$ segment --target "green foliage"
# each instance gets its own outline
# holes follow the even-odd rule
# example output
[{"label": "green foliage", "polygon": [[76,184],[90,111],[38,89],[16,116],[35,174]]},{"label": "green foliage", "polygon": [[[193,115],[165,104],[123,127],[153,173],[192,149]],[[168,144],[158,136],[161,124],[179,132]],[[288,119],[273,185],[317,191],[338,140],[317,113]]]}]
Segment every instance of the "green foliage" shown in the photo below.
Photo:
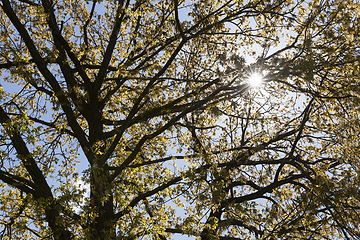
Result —
[{"label": "green foliage", "polygon": [[[200,0],[132,1],[2,0],[0,6],[0,66],[2,77],[0,116],[0,228],[1,239],[170,239],[173,234],[183,234],[203,239],[360,239],[360,191],[359,50],[360,3],[356,0],[295,1],[291,0],[212,1]],[[247,81],[253,73],[262,74],[264,83],[255,89]]]}]

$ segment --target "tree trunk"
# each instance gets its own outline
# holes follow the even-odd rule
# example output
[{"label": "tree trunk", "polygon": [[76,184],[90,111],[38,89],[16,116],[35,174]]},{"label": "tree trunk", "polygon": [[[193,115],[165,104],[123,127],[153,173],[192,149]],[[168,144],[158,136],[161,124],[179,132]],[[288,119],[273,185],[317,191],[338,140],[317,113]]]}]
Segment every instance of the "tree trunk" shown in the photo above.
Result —
[{"label": "tree trunk", "polygon": [[113,218],[114,212],[113,200],[113,196],[111,190],[112,188],[110,178],[108,171],[101,167],[92,167],[91,176],[91,181],[90,206],[95,217],[90,218],[91,223],[89,225],[90,228],[88,232],[90,233],[89,239],[94,240],[98,240],[115,239],[116,235],[115,230],[115,224]]}]

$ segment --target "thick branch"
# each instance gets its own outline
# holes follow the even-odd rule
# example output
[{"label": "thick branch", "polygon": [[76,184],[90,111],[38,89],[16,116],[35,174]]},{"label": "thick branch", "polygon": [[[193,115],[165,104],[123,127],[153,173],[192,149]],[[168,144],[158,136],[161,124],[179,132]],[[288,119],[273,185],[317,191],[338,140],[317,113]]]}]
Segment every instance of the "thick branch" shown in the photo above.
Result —
[{"label": "thick branch", "polygon": [[184,178],[180,176],[181,177],[176,177],[164,184],[163,184],[156,188],[152,190],[139,195],[130,202],[127,207],[123,208],[125,209],[121,211],[115,214],[114,213],[114,218],[117,219],[130,212],[132,208],[138,204],[141,201],[169,187],[179,182]]},{"label": "thick branch", "polygon": [[24,166],[30,175],[34,183],[37,187],[36,189],[35,196],[40,197],[51,198],[53,197],[49,186],[47,183],[45,178],[42,172],[39,168],[34,158],[33,158],[20,134],[19,130],[15,127],[11,120],[3,109],[4,108],[0,107],[0,122],[6,131],[12,142],[18,154],[18,156],[21,160]]},{"label": "thick branch", "polygon": [[38,52],[36,47],[29,34],[16,15],[11,6],[9,0],[4,0],[1,6],[4,11],[19,33],[21,37],[24,41],[37,67],[41,73],[51,86],[63,109],[67,117],[69,124],[73,130],[83,149],[90,162],[92,161],[93,157],[91,150],[86,138],[85,134],[77,122],[76,118],[72,109],[71,110],[71,105],[56,79],[48,69],[45,62]]},{"label": "thick branch", "polygon": [[33,195],[36,194],[36,187],[33,182],[30,181],[24,178],[10,174],[10,173],[0,170],[0,179],[11,186],[12,186],[20,190]]},{"label": "thick branch", "polygon": [[109,41],[109,43],[105,52],[101,66],[95,81],[95,91],[99,90],[102,83],[105,78],[106,72],[112,57],[112,54],[116,44],[121,25],[124,19],[125,15],[125,10],[128,5],[129,5],[130,1],[128,0],[126,2],[126,4],[124,4],[124,0],[119,0],[117,11],[116,10],[115,22]]}]

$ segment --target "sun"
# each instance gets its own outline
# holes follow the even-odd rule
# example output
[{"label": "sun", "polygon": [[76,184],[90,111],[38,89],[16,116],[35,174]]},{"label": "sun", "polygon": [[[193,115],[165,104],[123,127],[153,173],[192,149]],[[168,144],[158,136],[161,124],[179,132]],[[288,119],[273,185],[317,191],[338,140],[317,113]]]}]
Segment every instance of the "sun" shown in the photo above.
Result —
[{"label": "sun", "polygon": [[257,73],[252,73],[249,78],[248,81],[249,85],[251,85],[253,87],[258,87],[262,84],[263,80],[263,78],[261,74]]}]

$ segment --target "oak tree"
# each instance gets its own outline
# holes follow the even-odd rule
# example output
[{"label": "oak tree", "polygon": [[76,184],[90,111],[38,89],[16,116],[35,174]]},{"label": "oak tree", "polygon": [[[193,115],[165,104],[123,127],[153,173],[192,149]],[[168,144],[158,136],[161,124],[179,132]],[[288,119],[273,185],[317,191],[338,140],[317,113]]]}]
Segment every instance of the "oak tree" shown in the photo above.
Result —
[{"label": "oak tree", "polygon": [[[203,239],[360,239],[360,191],[359,49],[360,3],[356,0],[217,0],[166,0],[162,1],[140,0],[0,0],[0,65],[2,80],[0,114],[0,186],[0,239],[171,239],[175,234]],[[255,87],[250,80],[254,74],[263,81]]]}]

